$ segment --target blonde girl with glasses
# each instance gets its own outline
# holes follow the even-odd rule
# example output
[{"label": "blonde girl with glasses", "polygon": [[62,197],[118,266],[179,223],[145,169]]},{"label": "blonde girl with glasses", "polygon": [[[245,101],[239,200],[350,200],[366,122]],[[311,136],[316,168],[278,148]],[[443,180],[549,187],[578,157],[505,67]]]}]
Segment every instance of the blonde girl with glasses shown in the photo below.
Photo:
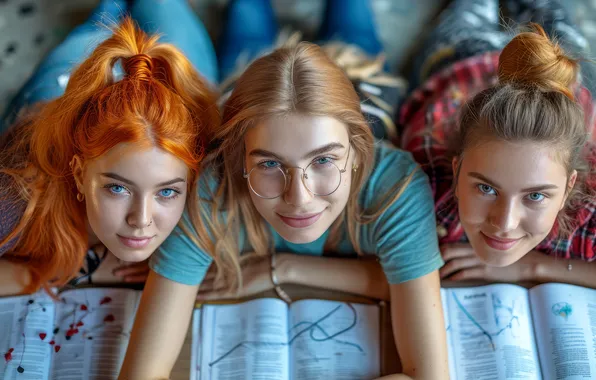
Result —
[{"label": "blonde girl with glasses", "polygon": [[[427,177],[408,153],[375,140],[362,112],[360,99],[350,79],[317,45],[305,42],[275,50],[252,63],[238,79],[224,106],[222,125],[213,132],[214,149],[208,157],[180,229],[174,232],[152,257],[151,270],[140,306],[121,374],[122,379],[168,378],[184,339],[198,291],[201,299],[245,296],[274,288],[285,301],[291,301],[282,288],[287,283],[358,293],[384,298],[390,293],[394,332],[404,373],[390,376],[395,379],[448,379],[446,342],[441,303],[438,270],[443,264],[437,242],[432,194]],[[370,12],[366,1],[331,2],[359,6]],[[265,1],[247,1],[255,6]],[[379,268],[378,259],[385,275],[373,268]],[[234,1],[232,6],[248,2]]]}]

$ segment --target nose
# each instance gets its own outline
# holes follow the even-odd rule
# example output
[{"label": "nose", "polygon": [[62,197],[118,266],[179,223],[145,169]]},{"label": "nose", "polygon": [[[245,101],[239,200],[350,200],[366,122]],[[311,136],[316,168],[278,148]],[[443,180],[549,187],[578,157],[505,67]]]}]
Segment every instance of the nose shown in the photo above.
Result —
[{"label": "nose", "polygon": [[138,197],[134,202],[127,216],[127,223],[132,227],[140,229],[145,228],[149,226],[153,223],[152,216],[152,201],[151,197]]},{"label": "nose", "polygon": [[289,181],[288,185],[283,195],[284,201],[288,204],[295,206],[301,206],[310,202],[310,201],[314,196],[310,190],[305,186],[303,179],[303,170],[299,168],[292,168],[290,173],[287,177]]},{"label": "nose", "polygon": [[506,232],[515,230],[518,226],[520,222],[520,212],[519,208],[516,204],[515,200],[511,199],[506,199],[503,197],[492,206],[489,216],[489,221],[492,226],[498,228],[499,232]]}]

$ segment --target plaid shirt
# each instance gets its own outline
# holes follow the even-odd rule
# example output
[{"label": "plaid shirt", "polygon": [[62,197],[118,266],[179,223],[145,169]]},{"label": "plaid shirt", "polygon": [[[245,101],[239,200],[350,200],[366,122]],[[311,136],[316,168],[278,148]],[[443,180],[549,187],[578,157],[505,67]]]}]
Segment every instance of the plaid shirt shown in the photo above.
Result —
[{"label": "plaid shirt", "polygon": [[[435,200],[435,209],[437,217],[437,231],[441,243],[467,242],[464,230],[459,220],[457,204],[452,191],[453,174],[451,160],[448,156],[446,139],[457,127],[458,114],[462,104],[479,92],[497,83],[497,72],[499,52],[491,52],[460,61],[427,80],[425,84],[413,92],[402,108],[400,116],[400,124],[405,127],[401,137],[400,146],[412,153],[416,161],[420,163],[429,177]],[[558,223],[556,223],[548,236],[535,249],[544,253],[563,258],[570,258],[591,261],[596,259],[596,199],[592,199],[574,214],[574,228],[569,236],[558,237]],[[579,87],[577,96],[578,102],[582,105],[591,134],[592,140],[586,147],[587,156],[592,167],[596,167],[596,147],[594,143],[595,113],[590,94],[585,88]],[[588,179],[589,187],[596,189],[596,175]]]}]

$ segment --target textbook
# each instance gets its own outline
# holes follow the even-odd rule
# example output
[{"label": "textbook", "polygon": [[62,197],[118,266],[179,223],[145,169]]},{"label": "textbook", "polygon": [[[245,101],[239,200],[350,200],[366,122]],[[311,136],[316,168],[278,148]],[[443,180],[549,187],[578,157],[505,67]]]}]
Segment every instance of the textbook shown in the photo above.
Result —
[{"label": "textbook", "polygon": [[289,305],[279,299],[263,298],[237,304],[217,305],[204,305],[193,312],[192,335],[191,380],[239,379],[304,380],[311,379],[374,379],[380,376],[381,369],[380,342],[380,306],[321,300],[300,300]]},{"label": "textbook", "polygon": [[141,292],[129,289],[95,288],[83,288],[60,292],[58,301],[53,300],[47,293],[39,292],[34,295],[0,298],[0,351],[3,356],[0,363],[0,380],[97,380],[116,379],[124,358]]},{"label": "textbook", "polygon": [[596,379],[596,290],[565,284],[547,283],[528,289],[516,285],[498,284],[478,287],[441,289],[449,351],[450,379],[471,379],[475,380],[496,379],[561,379]]}]

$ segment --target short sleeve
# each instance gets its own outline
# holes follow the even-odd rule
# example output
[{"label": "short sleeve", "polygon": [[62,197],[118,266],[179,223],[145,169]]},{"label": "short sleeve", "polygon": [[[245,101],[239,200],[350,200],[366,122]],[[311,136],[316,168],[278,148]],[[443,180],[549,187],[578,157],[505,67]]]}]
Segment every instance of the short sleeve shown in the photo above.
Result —
[{"label": "short sleeve", "polygon": [[172,281],[188,285],[197,285],[201,283],[205,276],[212,261],[212,258],[195,244],[184,232],[178,225],[171,234],[151,257],[149,265],[151,269],[160,275]]},{"label": "short sleeve", "polygon": [[[197,285],[202,282],[212,262],[211,256],[196,245],[192,238],[187,235],[185,231],[181,228],[179,224],[170,235],[151,257],[149,265],[152,270],[164,277],[176,282],[188,285]],[[199,198],[204,197],[214,185],[211,174],[204,174],[204,177],[199,180]],[[185,211],[181,221],[190,231],[196,235],[192,227],[187,211]],[[201,207],[201,205],[197,205],[193,207]]]},{"label": "short sleeve", "polygon": [[369,227],[367,235],[368,247],[364,247],[366,251],[376,253],[390,284],[396,284],[412,280],[421,277],[438,269],[444,264],[439,250],[432,192],[426,175],[413,160],[410,154],[396,149],[385,148],[388,153],[378,161],[375,170],[371,176],[370,187],[366,190],[369,195],[367,204],[371,206],[391,196],[405,179],[412,173],[412,178],[398,198]]}]

